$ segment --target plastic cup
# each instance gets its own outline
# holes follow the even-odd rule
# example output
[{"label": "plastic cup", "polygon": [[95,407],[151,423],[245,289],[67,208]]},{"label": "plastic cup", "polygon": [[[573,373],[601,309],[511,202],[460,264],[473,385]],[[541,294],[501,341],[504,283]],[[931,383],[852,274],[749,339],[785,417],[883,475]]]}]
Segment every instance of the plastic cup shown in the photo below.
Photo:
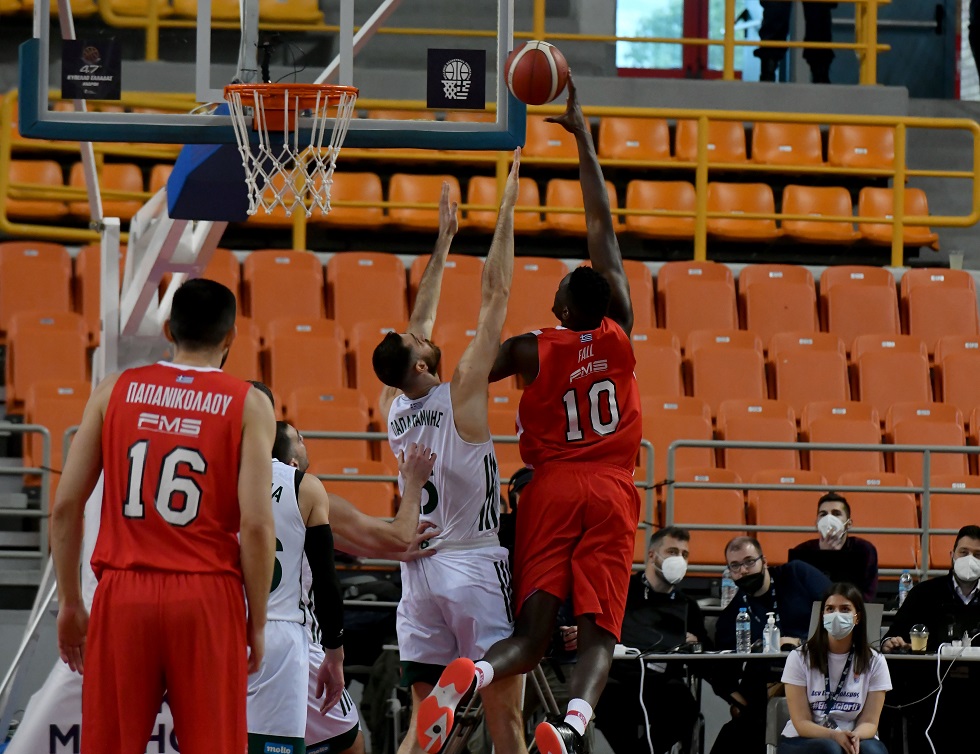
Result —
[{"label": "plastic cup", "polygon": [[964,252],[960,251],[949,251],[949,268],[951,269],[958,270],[963,269]]},{"label": "plastic cup", "polygon": [[913,652],[925,652],[927,648],[929,634],[929,630],[925,625],[917,624],[910,630],[911,648]]}]

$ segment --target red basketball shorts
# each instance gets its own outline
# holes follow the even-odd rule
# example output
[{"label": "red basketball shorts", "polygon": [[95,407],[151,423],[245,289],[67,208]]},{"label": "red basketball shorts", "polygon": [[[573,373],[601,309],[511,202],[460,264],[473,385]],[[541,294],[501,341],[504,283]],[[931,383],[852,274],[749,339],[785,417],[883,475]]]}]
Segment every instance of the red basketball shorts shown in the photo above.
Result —
[{"label": "red basketball shorts", "polygon": [[182,754],[242,754],[247,748],[246,712],[247,662],[245,606],[241,579],[228,575],[106,570],[96,590],[88,633],[83,681],[81,753],[86,754],[135,754],[144,752],[165,692],[173,717],[175,734]]},{"label": "red basketball shorts", "polygon": [[640,498],[630,472],[617,466],[595,463],[549,463],[536,469],[518,504],[514,578],[516,610],[518,614],[527,598],[539,589],[564,600],[571,594],[575,615],[594,614],[598,625],[619,638],[633,558],[635,535],[640,513]]}]

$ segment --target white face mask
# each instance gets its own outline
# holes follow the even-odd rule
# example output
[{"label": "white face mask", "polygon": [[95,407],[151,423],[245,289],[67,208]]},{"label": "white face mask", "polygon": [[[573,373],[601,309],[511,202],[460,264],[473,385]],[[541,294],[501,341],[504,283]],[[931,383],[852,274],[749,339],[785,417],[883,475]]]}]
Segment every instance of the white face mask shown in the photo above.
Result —
[{"label": "white face mask", "polygon": [[980,560],[970,554],[962,557],[955,559],[953,565],[955,574],[960,580],[970,582],[980,580]]},{"label": "white face mask", "polygon": [[823,615],[823,626],[830,636],[838,640],[845,638],[852,632],[854,625],[854,614],[837,612],[835,613],[827,613]]},{"label": "white face mask", "polygon": [[840,519],[833,515],[826,515],[818,519],[816,527],[821,537],[826,540],[839,538],[843,533],[845,529],[845,525]]},{"label": "white face mask", "polygon": [[686,560],[681,556],[671,556],[664,559],[663,560],[659,569],[667,582],[674,585],[680,582],[686,574],[687,566]]}]

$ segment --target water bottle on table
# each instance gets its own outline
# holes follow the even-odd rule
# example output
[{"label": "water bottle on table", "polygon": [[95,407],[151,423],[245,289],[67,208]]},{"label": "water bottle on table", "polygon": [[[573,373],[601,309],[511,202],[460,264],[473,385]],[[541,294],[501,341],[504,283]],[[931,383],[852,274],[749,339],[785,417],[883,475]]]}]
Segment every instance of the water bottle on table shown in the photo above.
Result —
[{"label": "water bottle on table", "polygon": [[734,598],[737,592],[737,588],[733,579],[730,569],[726,567],[723,573],[721,583],[721,606],[723,610]]},{"label": "water bottle on table", "polygon": [[747,607],[741,607],[737,615],[735,625],[736,647],[737,654],[747,654],[751,652],[752,639],[751,638],[751,619]]},{"label": "water bottle on table", "polygon": [[900,576],[898,588],[898,605],[901,607],[913,585],[912,576],[908,570],[904,570]]}]

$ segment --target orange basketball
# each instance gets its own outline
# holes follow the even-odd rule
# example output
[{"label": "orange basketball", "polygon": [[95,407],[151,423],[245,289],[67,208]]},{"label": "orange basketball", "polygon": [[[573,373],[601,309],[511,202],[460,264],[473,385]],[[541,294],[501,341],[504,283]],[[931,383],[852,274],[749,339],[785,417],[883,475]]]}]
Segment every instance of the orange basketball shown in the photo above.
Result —
[{"label": "orange basketball", "polygon": [[529,105],[541,105],[552,101],[562,92],[566,85],[568,76],[568,66],[564,57],[557,47],[547,42],[533,40],[525,43],[510,53],[505,64],[505,75],[508,88],[519,100]]}]

